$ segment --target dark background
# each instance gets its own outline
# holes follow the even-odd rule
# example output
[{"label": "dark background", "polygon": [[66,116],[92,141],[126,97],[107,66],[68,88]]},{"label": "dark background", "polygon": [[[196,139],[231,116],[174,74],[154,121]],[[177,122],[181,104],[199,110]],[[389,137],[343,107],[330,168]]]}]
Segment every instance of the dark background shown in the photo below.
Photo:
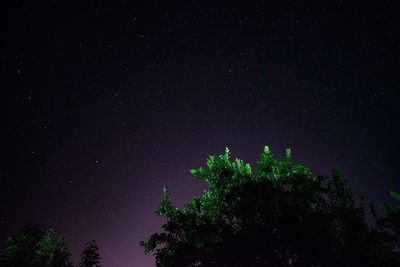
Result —
[{"label": "dark background", "polygon": [[157,4],[146,1],[81,1],[76,7],[61,1],[9,1],[1,9],[1,53],[0,57],[1,91],[0,240],[3,247],[7,237],[20,229],[24,221],[36,222],[63,234],[76,261],[86,241],[97,239],[105,267],[131,266],[140,267],[152,266],[152,258],[145,255],[137,243],[159,229],[162,221],[154,215],[164,184],[169,185],[173,201],[180,207],[193,196],[207,187],[191,178],[188,170],[204,165],[209,154],[220,154],[229,146],[234,156],[254,164],[266,144],[281,155],[286,147],[292,148],[294,160],[303,163],[319,174],[329,174],[331,167],[340,167],[357,194],[365,196],[367,202],[386,202],[388,190],[400,190],[398,151],[400,147],[398,120],[400,69],[400,1],[318,1],[246,1],[241,4],[235,1],[161,1]]}]

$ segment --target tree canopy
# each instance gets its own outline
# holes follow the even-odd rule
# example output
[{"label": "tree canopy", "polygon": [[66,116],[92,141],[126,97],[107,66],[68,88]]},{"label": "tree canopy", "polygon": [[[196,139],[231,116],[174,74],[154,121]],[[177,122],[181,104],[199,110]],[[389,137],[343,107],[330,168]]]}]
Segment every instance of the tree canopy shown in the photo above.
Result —
[{"label": "tree canopy", "polygon": [[[341,172],[333,169],[331,176],[314,175],[309,169],[303,165],[292,161],[291,151],[287,149],[284,158],[278,157],[265,147],[253,172],[251,166],[238,159],[231,161],[230,152],[227,148],[223,155],[208,157],[206,169],[202,167],[190,171],[198,180],[207,182],[209,187],[202,195],[194,197],[183,209],[176,208],[172,205],[167,187],[164,187],[164,195],[156,213],[166,219],[162,232],[153,234],[146,240],[140,243],[144,248],[146,253],[154,253],[157,266],[329,266],[335,267],[358,266],[400,266],[399,242],[400,224],[400,205],[385,204],[385,216],[377,217],[374,207],[372,211],[376,219],[376,225],[370,227],[366,222],[363,200],[356,201],[351,188],[346,183]],[[400,195],[392,192],[392,197],[400,202]]]},{"label": "tree canopy", "polygon": [[9,238],[8,240],[6,249],[0,252],[0,266],[5,267],[72,267],[72,264],[70,260],[70,255],[67,249],[64,241],[62,237],[56,235],[54,231],[50,230],[44,231],[40,230],[39,225],[26,224],[22,229],[20,233]]},{"label": "tree canopy", "polygon": [[[71,256],[69,252],[62,236],[58,235],[51,229],[44,231],[41,230],[39,225],[26,224],[19,233],[12,236],[7,240],[6,248],[0,252],[0,267],[72,267],[74,266],[71,260]],[[78,267],[101,267],[100,262],[101,258],[95,240],[87,243],[81,255],[81,261]]]}]

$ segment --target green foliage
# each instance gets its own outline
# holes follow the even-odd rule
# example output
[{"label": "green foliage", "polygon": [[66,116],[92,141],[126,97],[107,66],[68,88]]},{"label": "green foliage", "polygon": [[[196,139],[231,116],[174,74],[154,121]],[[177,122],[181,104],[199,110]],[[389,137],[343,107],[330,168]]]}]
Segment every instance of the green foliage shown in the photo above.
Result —
[{"label": "green foliage", "polygon": [[[167,219],[162,232],[153,234],[145,241],[140,242],[146,253],[154,252],[157,266],[395,266],[399,263],[398,246],[398,229],[395,225],[399,212],[388,213],[394,216],[380,219],[379,227],[370,229],[365,222],[363,203],[357,205],[351,189],[346,183],[340,171],[333,169],[331,178],[313,175],[309,169],[303,165],[292,161],[291,150],[287,149],[283,159],[273,154],[268,147],[265,147],[253,173],[251,166],[238,159],[231,161],[229,148],[221,155],[208,157],[206,169],[202,167],[190,171],[198,180],[208,182],[209,189],[199,196],[195,197],[181,210],[172,206],[167,188],[164,186],[164,196],[156,213]],[[393,197],[398,200],[398,194],[392,193]]]},{"label": "green foliage", "polygon": [[100,262],[101,258],[99,252],[98,245],[97,247],[96,243],[94,239],[93,241],[86,243],[85,249],[81,255],[81,261],[79,265],[79,267],[101,267]]},{"label": "green foliage", "polygon": [[18,235],[13,236],[8,239],[7,246],[4,250],[0,252],[0,266],[5,267],[68,267],[72,266],[70,259],[70,255],[67,250],[63,239],[55,234],[52,230],[48,230],[45,232],[41,231],[38,225],[26,225]]},{"label": "green foliage", "polygon": [[389,193],[391,197],[397,201],[398,202],[400,202],[400,194],[392,191],[389,192],[391,193]]}]

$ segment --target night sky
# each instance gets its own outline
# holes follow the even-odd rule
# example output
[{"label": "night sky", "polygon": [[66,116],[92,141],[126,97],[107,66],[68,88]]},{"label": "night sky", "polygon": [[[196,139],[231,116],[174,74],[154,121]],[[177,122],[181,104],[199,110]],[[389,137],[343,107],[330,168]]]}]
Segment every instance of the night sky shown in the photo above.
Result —
[{"label": "night sky", "polygon": [[400,1],[247,1],[240,4],[235,1],[160,1],[154,4],[147,1],[115,1],[81,1],[79,6],[71,6],[65,1],[14,1],[1,8],[0,98],[1,122],[0,205],[0,239],[3,247],[9,235],[18,231],[25,221],[40,223],[44,229],[51,228],[64,236],[76,262],[86,242],[96,238],[105,267],[146,267],[154,265],[152,257],[146,256],[137,243],[159,229],[163,221],[154,214],[162,195],[162,185],[169,185],[173,202],[180,206],[207,187],[190,176],[189,170],[205,165],[208,156],[223,153],[225,147],[229,147],[233,156],[254,164],[265,145],[281,155],[287,147],[292,148],[294,160],[303,163],[318,174],[329,174],[332,167],[341,168],[357,195],[363,194],[367,202],[387,201],[388,190],[400,190],[399,158],[400,54]]}]

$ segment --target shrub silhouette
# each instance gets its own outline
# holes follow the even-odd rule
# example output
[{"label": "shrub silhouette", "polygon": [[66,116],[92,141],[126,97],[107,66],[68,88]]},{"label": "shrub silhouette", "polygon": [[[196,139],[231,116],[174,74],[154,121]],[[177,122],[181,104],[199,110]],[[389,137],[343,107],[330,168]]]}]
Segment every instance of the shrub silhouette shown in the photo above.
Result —
[{"label": "shrub silhouette", "polygon": [[79,265],[79,267],[101,267],[100,262],[101,258],[99,253],[98,251],[98,247],[96,244],[95,240],[92,241],[87,243],[86,244],[85,248],[81,255],[81,261]]}]

